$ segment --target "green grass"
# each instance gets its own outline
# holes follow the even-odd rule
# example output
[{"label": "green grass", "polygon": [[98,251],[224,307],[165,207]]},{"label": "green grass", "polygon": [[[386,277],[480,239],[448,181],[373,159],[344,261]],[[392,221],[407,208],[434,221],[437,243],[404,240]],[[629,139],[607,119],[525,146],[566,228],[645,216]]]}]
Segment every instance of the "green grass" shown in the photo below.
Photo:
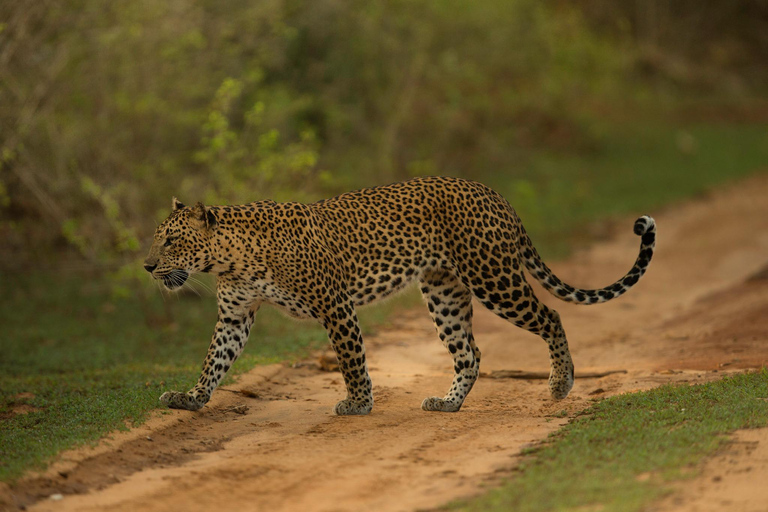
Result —
[{"label": "green grass", "polygon": [[450,506],[448,510],[493,512],[500,511],[532,512],[600,510],[606,512],[634,512],[670,491],[666,484],[695,474],[693,466],[722,445],[727,439],[726,434],[737,429],[765,427],[768,423],[768,372],[764,369],[758,373],[740,374],[720,381],[694,386],[666,386],[646,392],[621,395],[598,402],[562,429],[525,460],[517,476],[503,486],[479,498]]},{"label": "green grass", "polygon": [[644,121],[631,124],[608,124],[596,129],[597,149],[579,155],[550,152],[541,152],[534,155],[517,170],[518,179],[512,179],[500,172],[480,178],[507,197],[520,215],[535,244],[545,256],[560,257],[567,255],[571,248],[586,238],[584,229],[595,221],[629,215],[653,214],[666,204],[702,193],[715,186],[734,181],[759,171],[768,172],[768,124],[673,124],[650,121]]},{"label": "green grass", "polygon": [[[158,290],[150,290],[144,305],[137,296],[120,299],[112,298],[108,281],[90,276],[66,277],[50,275],[0,275],[5,291],[0,297],[0,323],[4,330],[0,363],[0,481],[14,480],[29,468],[42,468],[47,460],[60,451],[98,438],[109,431],[126,428],[126,422],[141,423],[149,411],[158,407],[158,396],[168,389],[187,390],[195,383],[206,352],[216,318],[215,297],[203,291],[202,296],[172,295],[163,298]],[[299,359],[327,343],[325,331],[315,322],[296,322],[269,308],[259,310],[248,346],[230,373],[235,376],[257,365]],[[385,306],[360,312],[361,325],[367,333],[387,322],[394,310],[414,305],[419,299],[415,294],[407,294],[401,300],[388,302]],[[34,412],[13,415],[13,409],[24,405],[36,408]],[[142,310],[150,310],[149,323]]]}]

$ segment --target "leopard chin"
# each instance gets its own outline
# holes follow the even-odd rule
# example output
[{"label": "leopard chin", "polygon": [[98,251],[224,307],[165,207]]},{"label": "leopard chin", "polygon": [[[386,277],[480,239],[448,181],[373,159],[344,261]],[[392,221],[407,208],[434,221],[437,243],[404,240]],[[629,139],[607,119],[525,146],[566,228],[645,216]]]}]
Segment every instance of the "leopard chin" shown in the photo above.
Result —
[{"label": "leopard chin", "polygon": [[190,274],[187,271],[179,269],[174,269],[169,272],[161,277],[164,285],[168,290],[172,290],[177,289],[184,285]]}]

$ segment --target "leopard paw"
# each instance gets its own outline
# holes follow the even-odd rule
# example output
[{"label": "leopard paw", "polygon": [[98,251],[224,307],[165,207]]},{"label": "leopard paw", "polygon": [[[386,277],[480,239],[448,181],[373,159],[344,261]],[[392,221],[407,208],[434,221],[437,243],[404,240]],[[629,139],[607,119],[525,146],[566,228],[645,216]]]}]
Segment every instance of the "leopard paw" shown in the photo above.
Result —
[{"label": "leopard paw", "polygon": [[203,407],[207,401],[199,399],[190,393],[186,393],[174,391],[170,391],[162,394],[159,399],[161,403],[172,409],[181,409],[195,411]]},{"label": "leopard paw", "polygon": [[346,399],[337,403],[334,409],[334,413],[341,416],[350,415],[368,415],[372,409],[372,402],[359,401],[359,400]]},{"label": "leopard paw", "polygon": [[457,412],[460,410],[462,403],[454,400],[447,400],[437,397],[429,397],[424,400],[421,407],[425,411],[453,412]]},{"label": "leopard paw", "polygon": [[563,374],[555,374],[554,372],[550,375],[549,382],[549,388],[552,398],[556,400],[561,400],[567,397],[574,384],[574,379],[573,370],[571,367],[570,371]]}]

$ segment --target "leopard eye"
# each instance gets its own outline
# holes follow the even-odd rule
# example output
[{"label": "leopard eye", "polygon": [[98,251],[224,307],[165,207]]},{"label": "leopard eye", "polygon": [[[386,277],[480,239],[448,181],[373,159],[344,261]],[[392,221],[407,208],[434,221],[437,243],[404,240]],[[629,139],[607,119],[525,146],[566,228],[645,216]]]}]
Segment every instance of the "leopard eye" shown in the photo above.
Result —
[{"label": "leopard eye", "polygon": [[175,239],[176,238],[167,238],[164,243],[164,246],[167,247],[171,245]]}]

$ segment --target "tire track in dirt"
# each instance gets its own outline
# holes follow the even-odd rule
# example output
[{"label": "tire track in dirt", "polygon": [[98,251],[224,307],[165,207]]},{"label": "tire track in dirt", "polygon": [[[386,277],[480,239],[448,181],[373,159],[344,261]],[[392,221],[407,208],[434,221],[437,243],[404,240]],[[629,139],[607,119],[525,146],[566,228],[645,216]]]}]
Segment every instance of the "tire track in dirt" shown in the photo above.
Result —
[{"label": "tire track in dirt", "polygon": [[[765,364],[766,328],[732,335],[741,315],[756,314],[755,301],[766,296],[768,288],[762,281],[742,284],[768,261],[768,176],[764,175],[658,214],[658,251],[647,275],[629,295],[595,308],[563,304],[537,288],[537,295],[561,313],[578,371],[628,370],[598,379],[578,379],[569,398],[558,403],[550,400],[545,380],[480,379],[459,414],[426,413],[419,409],[422,398],[445,392],[451,381],[452,361],[437,339],[426,311],[409,311],[392,321],[396,327],[366,338],[376,401],[372,415],[364,417],[335,417],[330,409],[345,392],[341,376],[307,367],[295,368],[276,366],[256,369],[214,396],[209,406],[198,412],[178,411],[159,413],[145,425],[102,442],[97,448],[67,452],[43,475],[32,475],[0,494],[9,510],[23,504],[40,511],[135,510],[150,511],[219,509],[289,511],[406,511],[434,507],[478,492],[509,473],[521,449],[544,438],[596,398],[675,381],[697,382],[719,377],[725,369],[755,367]],[[475,334],[483,354],[483,372],[504,369],[547,370],[548,358],[544,343],[476,306]],[[599,287],[622,275],[635,259],[638,242],[628,221],[617,226],[615,237],[552,267],[560,277],[574,286]],[[259,395],[252,399],[235,392],[242,388]],[[53,494],[64,494],[61,500],[40,499]],[[259,343],[257,332],[249,343]]]}]

